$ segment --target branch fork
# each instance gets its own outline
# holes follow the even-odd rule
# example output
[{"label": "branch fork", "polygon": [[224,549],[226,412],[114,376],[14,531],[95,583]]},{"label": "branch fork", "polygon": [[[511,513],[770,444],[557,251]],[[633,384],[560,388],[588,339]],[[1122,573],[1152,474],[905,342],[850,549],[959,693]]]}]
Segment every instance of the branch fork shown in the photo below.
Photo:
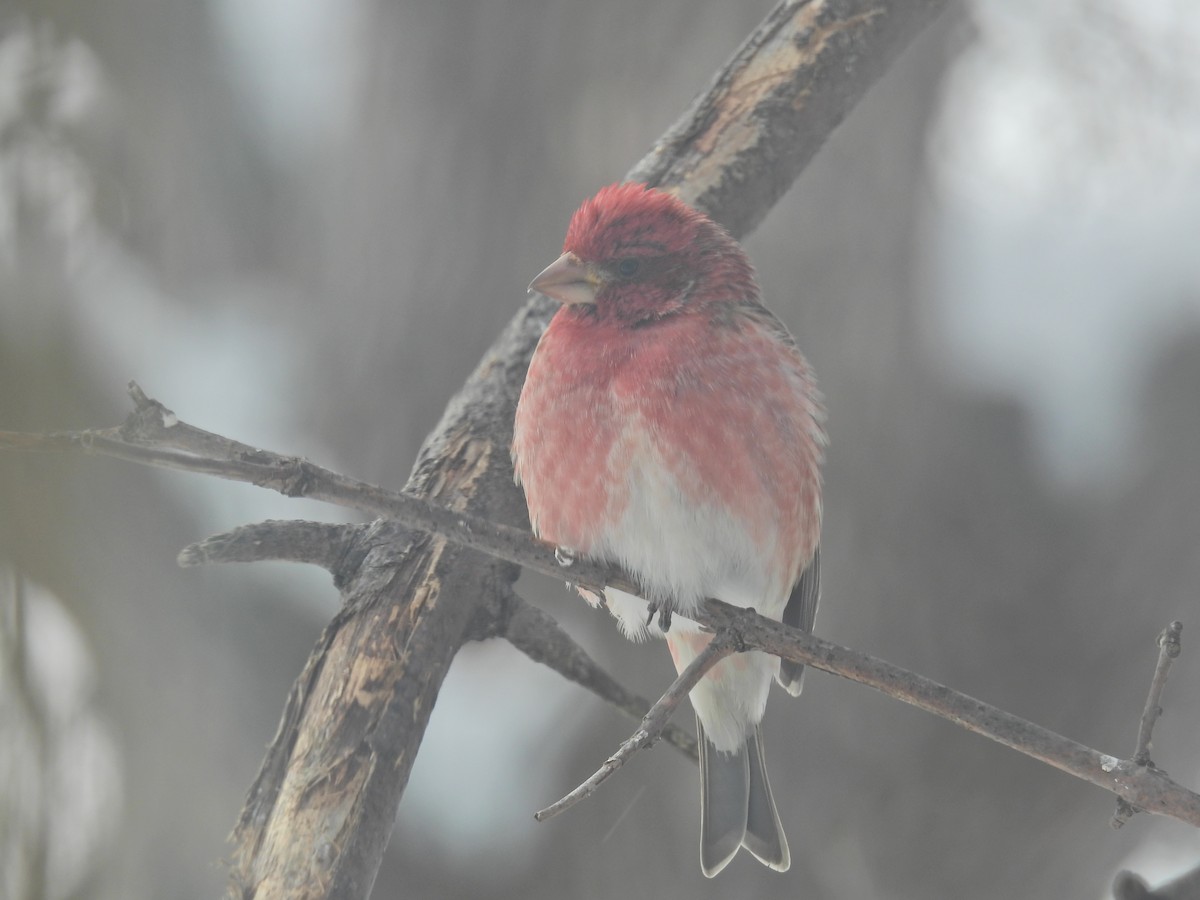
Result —
[{"label": "branch fork", "polygon": [[644,716],[638,729],[609,757],[593,775],[564,797],[533,815],[537,821],[544,821],[565,811],[593,794],[599,786],[627,762],[637,751],[650,748],[656,743],[668,721],[684,698],[719,661],[737,651],[741,642],[734,625],[719,630],[701,653],[692,661]]}]

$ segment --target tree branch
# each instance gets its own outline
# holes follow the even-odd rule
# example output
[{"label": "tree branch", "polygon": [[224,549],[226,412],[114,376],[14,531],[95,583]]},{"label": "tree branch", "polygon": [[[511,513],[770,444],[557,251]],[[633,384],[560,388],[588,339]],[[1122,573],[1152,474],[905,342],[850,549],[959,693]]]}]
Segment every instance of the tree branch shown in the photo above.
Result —
[{"label": "tree branch", "polygon": [[853,680],[945,719],[1110,792],[1145,811],[1167,816],[1200,828],[1200,795],[1172,781],[1161,769],[1107,755],[922,676],[855,650],[847,649],[759,616],[743,617],[739,608],[709,599],[703,613],[692,618],[711,628],[732,627],[736,621],[745,645]]},{"label": "tree branch", "polygon": [[750,232],[785,192],[870,85],[884,73],[901,50],[947,5],[946,0],[787,0],[773,10],[693,104],[630,172],[626,179],[677,190],[687,201],[709,213],[738,238]]},{"label": "tree branch", "polygon": [[[302,521],[267,521],[217,534],[182,549],[178,558],[181,565],[266,561],[288,561],[318,565],[333,573],[335,585],[341,586],[362,561],[355,555],[359,547],[358,538],[365,526],[339,525]],[[505,593],[503,614],[485,616],[485,623],[473,637],[478,640],[501,636],[535,662],[541,663],[585,688],[635,720],[640,718],[650,702],[624,688],[585,652],[550,616],[509,590]],[[660,736],[695,762],[699,753],[692,733],[675,726],[667,726]],[[418,509],[429,505],[417,498],[403,498],[416,501]],[[399,517],[401,524],[414,524]],[[374,493],[380,489],[364,485]],[[530,536],[521,535],[527,543]]]},{"label": "tree branch", "polygon": [[365,526],[293,520],[289,521],[267,520],[212,536],[184,548],[176,558],[181,567],[190,567],[210,563],[273,561],[297,562],[317,565],[329,571],[339,586],[345,579],[345,573],[354,570],[362,560],[352,557]]},{"label": "tree branch", "polygon": [[[1131,807],[1168,816],[1200,827],[1200,796],[1172,781],[1146,758],[1124,760],[1092,749],[917,674],[760,616],[746,616],[736,608],[712,599],[691,619],[719,633],[733,632],[746,648],[759,649],[870,686],[889,696],[918,707],[1111,792]],[[358,508],[356,484],[373,504],[386,504],[397,523],[434,534],[513,564],[560,579],[566,571],[574,585],[599,593],[609,586],[640,595],[641,588],[620,570],[578,557],[564,567],[551,546],[520,530],[465,513],[453,513],[418,497],[384,491],[306,463],[305,490],[320,492],[327,476],[346,486],[340,496],[342,504]],[[1173,623],[1160,638],[1159,662],[1141,728],[1147,741],[1171,659],[1178,655],[1180,626]],[[286,468],[290,459],[255,449],[256,467],[249,470],[237,461],[201,459],[193,465],[232,478],[249,480],[262,470]],[[129,459],[122,441],[110,437],[103,445],[91,441],[90,451]],[[89,442],[68,434],[50,436],[55,443],[82,448]],[[39,447],[36,436],[21,435],[15,445],[27,449]],[[175,445],[189,451],[191,444],[174,434]],[[0,432],[0,447],[15,446]],[[109,435],[129,428],[129,424],[105,431]],[[143,440],[155,427],[136,432]],[[173,429],[185,425],[172,415]],[[590,795],[603,777],[582,795]],[[132,416],[143,415],[141,403]],[[154,447],[137,448],[154,454]],[[533,643],[523,639],[523,650]],[[1144,743],[1139,735],[1139,754]]]}]

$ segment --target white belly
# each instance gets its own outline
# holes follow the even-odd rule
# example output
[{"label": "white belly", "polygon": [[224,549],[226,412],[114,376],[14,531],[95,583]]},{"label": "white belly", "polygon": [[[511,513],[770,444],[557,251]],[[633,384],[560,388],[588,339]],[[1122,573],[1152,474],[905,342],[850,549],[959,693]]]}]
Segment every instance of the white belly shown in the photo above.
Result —
[{"label": "white belly", "polygon": [[[777,548],[773,539],[762,540],[762,532],[774,533],[775,529],[758,529],[758,540],[751,534],[749,525],[716,501],[688,497],[654,451],[646,446],[633,448],[621,441],[613,452],[627,457],[620,469],[629,473],[628,499],[617,527],[608,529],[600,545],[591,549],[595,555],[618,563],[643,584],[650,598],[685,616],[710,596],[741,607],[752,607],[777,620],[782,614],[791,586],[771,577],[777,568]],[[609,591],[609,607],[628,637],[663,636],[656,623],[648,630],[645,601],[620,592]],[[696,629],[693,623],[685,622],[680,627]]]}]

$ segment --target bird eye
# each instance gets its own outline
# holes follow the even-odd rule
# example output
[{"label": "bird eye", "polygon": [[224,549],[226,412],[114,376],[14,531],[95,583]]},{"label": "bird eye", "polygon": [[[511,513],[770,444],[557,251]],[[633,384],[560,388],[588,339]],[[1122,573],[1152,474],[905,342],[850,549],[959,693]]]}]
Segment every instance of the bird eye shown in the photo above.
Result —
[{"label": "bird eye", "polygon": [[621,276],[627,278],[631,277],[636,274],[640,266],[640,260],[636,258],[623,258],[618,265],[618,271]]}]

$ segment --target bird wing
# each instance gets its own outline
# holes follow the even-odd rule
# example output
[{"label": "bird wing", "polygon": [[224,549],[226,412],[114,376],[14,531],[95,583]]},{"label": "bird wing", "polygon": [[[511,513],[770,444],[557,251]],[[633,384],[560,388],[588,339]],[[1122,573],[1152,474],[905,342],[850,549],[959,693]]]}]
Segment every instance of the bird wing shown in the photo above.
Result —
[{"label": "bird wing", "polygon": [[[820,598],[820,549],[818,545],[811,561],[801,574],[792,591],[782,617],[783,623],[811,633]],[[782,659],[777,681],[793,696],[798,696],[802,687],[804,664]]]}]

